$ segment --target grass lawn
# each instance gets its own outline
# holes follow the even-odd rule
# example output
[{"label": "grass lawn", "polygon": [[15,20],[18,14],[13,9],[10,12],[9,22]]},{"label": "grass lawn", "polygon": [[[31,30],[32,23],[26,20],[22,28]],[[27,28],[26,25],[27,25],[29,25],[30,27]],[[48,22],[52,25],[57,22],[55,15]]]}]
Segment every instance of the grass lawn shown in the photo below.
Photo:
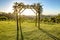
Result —
[{"label": "grass lawn", "polygon": [[[23,32],[24,40],[55,40],[49,36],[45,33],[40,30],[36,27],[35,28],[35,24],[33,23],[24,22],[23,24],[22,22],[22,28]],[[14,21],[0,21],[0,40],[16,40],[16,31],[17,33],[16,28],[17,30],[16,26],[16,22]],[[58,38],[60,38],[60,24],[47,24],[41,23],[40,25],[40,29],[41,28],[51,34],[57,37]],[[21,38],[21,37],[20,36],[20,38]]]}]

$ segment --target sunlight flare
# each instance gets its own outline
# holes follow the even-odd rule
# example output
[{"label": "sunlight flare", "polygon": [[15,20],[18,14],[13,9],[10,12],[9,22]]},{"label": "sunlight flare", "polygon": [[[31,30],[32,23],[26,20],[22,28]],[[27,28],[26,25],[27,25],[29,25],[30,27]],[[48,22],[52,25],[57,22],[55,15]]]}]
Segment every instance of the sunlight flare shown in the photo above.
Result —
[{"label": "sunlight flare", "polygon": [[[27,15],[27,16],[31,15],[35,15],[35,13],[30,9],[26,9],[20,14],[23,15]],[[34,9],[34,11],[35,11],[35,10]]]}]

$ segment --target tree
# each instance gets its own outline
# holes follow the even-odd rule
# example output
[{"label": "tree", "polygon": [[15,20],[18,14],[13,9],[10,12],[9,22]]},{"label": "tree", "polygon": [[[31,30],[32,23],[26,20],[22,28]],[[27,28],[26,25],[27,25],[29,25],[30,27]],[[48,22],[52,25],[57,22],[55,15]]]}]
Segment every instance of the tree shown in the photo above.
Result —
[{"label": "tree", "polygon": [[59,13],[56,17],[56,22],[59,23],[60,23],[60,15]]}]

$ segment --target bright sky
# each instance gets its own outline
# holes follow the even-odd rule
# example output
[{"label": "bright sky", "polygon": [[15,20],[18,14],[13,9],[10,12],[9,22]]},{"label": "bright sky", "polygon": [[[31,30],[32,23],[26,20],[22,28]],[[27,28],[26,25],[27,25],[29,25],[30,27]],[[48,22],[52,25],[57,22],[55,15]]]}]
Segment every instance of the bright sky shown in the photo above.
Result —
[{"label": "bright sky", "polygon": [[[43,10],[42,14],[47,15],[55,15],[59,13],[60,13],[60,0],[0,0],[0,11],[10,12],[14,12],[12,10],[14,9],[12,8],[14,4],[14,2],[22,2],[26,4],[28,4],[39,3],[37,2],[41,3],[42,6],[43,4]],[[23,13],[28,12],[29,14],[31,13],[35,14],[29,9],[30,10],[26,9]]]}]

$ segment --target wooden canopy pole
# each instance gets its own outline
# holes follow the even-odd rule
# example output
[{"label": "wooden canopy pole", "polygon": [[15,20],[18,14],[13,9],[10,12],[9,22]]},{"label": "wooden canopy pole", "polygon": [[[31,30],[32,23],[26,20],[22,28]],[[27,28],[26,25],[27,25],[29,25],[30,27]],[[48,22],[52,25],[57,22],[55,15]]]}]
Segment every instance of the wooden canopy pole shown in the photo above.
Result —
[{"label": "wooden canopy pole", "polygon": [[42,12],[42,7],[38,2],[37,6],[37,10],[38,16],[38,29],[40,29],[40,15]]},{"label": "wooden canopy pole", "polygon": [[19,12],[20,14],[20,18],[19,22],[20,26],[21,38],[21,40],[24,40],[22,29],[21,24],[21,14],[25,9],[21,12]]},{"label": "wooden canopy pole", "polygon": [[18,9],[17,11],[18,6],[16,5],[18,5],[17,1],[14,6],[12,7],[14,7],[14,11],[16,15],[16,19],[17,31],[17,35],[16,40],[19,40],[19,31],[18,20]]},{"label": "wooden canopy pole", "polygon": [[19,40],[19,31],[18,20],[18,13],[16,13],[16,17],[17,27],[17,40]]},{"label": "wooden canopy pole", "polygon": [[35,25],[37,28],[37,12],[34,12],[34,10],[30,9],[35,13],[36,13]]},{"label": "wooden canopy pole", "polygon": [[38,29],[40,29],[40,13],[38,13]]}]

